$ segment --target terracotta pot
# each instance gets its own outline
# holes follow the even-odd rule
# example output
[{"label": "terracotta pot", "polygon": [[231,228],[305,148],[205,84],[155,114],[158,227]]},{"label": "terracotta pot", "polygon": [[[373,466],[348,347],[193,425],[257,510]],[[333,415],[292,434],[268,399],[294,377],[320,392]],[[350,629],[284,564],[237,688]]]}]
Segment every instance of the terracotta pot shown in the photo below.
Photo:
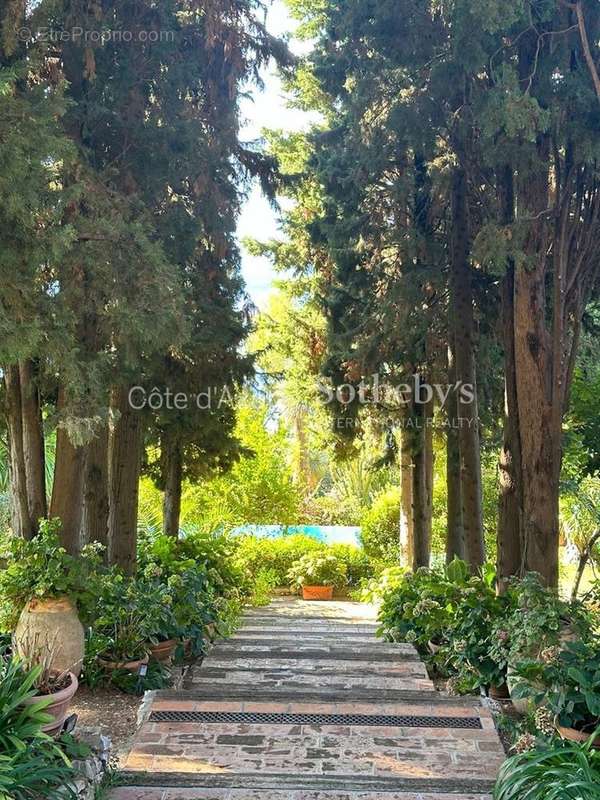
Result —
[{"label": "terracotta pot", "polygon": [[[590,734],[571,728],[563,727],[556,724],[557,730],[562,738],[572,741],[582,743],[586,743],[591,739],[594,734]],[[591,746],[595,749],[600,749],[600,735],[596,735]]]},{"label": "terracotta pot", "polygon": [[505,700],[510,698],[509,690],[506,682],[499,686],[491,685],[489,687],[488,694],[490,698],[497,700]]},{"label": "terracotta pot", "polygon": [[58,673],[70,671],[78,677],[81,671],[85,649],[85,640],[84,629],[80,621],[74,604],[67,597],[44,600],[33,599],[26,605],[21,614],[13,638],[16,654],[28,652],[31,654],[31,649],[53,652],[51,668]]},{"label": "terracotta pot", "polygon": [[46,733],[53,736],[58,735],[61,731],[68,712],[71,701],[78,688],[78,681],[75,673],[69,672],[69,676],[71,680],[70,684],[63,689],[50,695],[37,695],[24,701],[22,705],[32,705],[46,699],[51,698],[52,701],[49,706],[43,709],[44,713],[51,715],[54,719],[42,726],[42,730]]},{"label": "terracotta pot", "polygon": [[119,670],[126,670],[130,672],[135,672],[143,665],[148,664],[149,660],[149,656],[147,654],[144,658],[128,662],[122,662],[113,661],[101,658],[98,658],[98,663],[106,670],[112,671]]},{"label": "terracotta pot", "polygon": [[333,599],[333,586],[302,586],[302,595],[304,600],[313,601],[329,601]]},{"label": "terracotta pot", "polygon": [[172,657],[177,647],[178,641],[175,639],[170,639],[154,645],[154,644],[148,646],[150,657],[162,663],[168,662]]}]

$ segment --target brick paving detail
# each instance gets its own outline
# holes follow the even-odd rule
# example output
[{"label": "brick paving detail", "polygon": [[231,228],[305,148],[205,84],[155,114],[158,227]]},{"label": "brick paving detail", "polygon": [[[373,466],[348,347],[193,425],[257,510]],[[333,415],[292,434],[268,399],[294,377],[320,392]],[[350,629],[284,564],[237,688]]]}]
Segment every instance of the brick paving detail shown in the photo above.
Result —
[{"label": "brick paving detail", "polygon": [[351,602],[308,602],[282,597],[266,608],[248,611],[238,632],[231,639],[217,643],[202,664],[193,668],[181,691],[156,692],[121,774],[121,785],[111,791],[110,800],[487,800],[504,755],[491,715],[475,698],[450,698],[437,693],[412,645],[382,643],[376,636],[375,608]]}]

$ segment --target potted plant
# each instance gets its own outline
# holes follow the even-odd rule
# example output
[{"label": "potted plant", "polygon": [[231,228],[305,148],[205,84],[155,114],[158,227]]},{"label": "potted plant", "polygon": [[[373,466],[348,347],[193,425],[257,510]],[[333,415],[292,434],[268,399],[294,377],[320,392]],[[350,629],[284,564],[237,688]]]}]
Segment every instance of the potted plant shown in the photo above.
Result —
[{"label": "potted plant", "polygon": [[78,615],[78,605],[84,602],[89,595],[92,577],[99,564],[98,547],[87,546],[78,558],[71,557],[60,544],[58,536],[60,525],[59,520],[41,521],[39,534],[31,541],[12,537],[2,542],[5,552],[6,568],[0,571],[0,596],[3,600],[3,627],[14,631],[13,639],[17,650],[20,641],[29,637],[36,637],[47,644],[55,641],[52,668],[59,672],[69,670],[78,675],[81,669],[84,653],[84,630]]},{"label": "potted plant", "polygon": [[35,691],[32,695],[23,699],[21,704],[41,707],[50,718],[42,726],[42,731],[53,736],[58,735],[62,729],[71,701],[78,688],[77,676],[70,670],[59,671],[54,668],[56,661],[54,653],[56,641],[48,644],[44,637],[34,634],[31,638],[20,640],[17,661],[25,672],[32,676],[32,686]]},{"label": "potted plant", "polygon": [[522,663],[516,670],[517,677],[523,678],[517,689],[517,695],[530,699],[538,705],[543,704],[552,712],[558,732],[564,738],[571,741],[585,742],[590,741],[590,745],[600,750],[600,737],[597,732],[600,727],[600,637],[591,637],[588,642],[568,642],[563,649],[559,647],[549,648],[541,653],[539,659]]},{"label": "potted plant", "polygon": [[74,780],[75,775],[62,746],[57,746],[41,728],[52,720],[45,710],[49,701],[36,696],[35,682],[39,679],[40,667],[26,673],[17,659],[0,659],[0,772],[0,798],[48,798],[54,800],[59,796],[59,789]]},{"label": "potted plant", "polygon": [[288,573],[288,578],[292,585],[302,590],[303,600],[332,600],[334,588],[344,587],[346,580],[346,567],[335,556],[317,553],[311,553],[305,555],[292,565]]},{"label": "potted plant", "polygon": [[138,585],[135,579],[129,578],[113,570],[105,576],[100,586],[100,595],[97,601],[97,616],[94,626],[96,649],[99,664],[107,671],[124,670],[134,672],[143,664],[148,663],[148,642],[152,626],[149,616],[153,610],[144,608]]},{"label": "potted plant", "polygon": [[177,647],[181,631],[173,611],[173,598],[167,585],[158,581],[158,575],[152,580],[143,578],[137,581],[136,590],[138,607],[143,608],[147,619],[147,632],[148,638],[147,649],[150,657],[162,663],[169,662]]},{"label": "potted plant", "polygon": [[576,631],[583,635],[588,629],[588,621],[580,606],[562,600],[556,593],[542,585],[538,576],[532,573],[519,580],[512,581],[506,596],[506,611],[494,628],[490,655],[500,669],[506,672],[508,686],[513,704],[519,713],[527,713],[532,701],[520,687],[516,692],[516,687],[524,681],[523,674],[518,674],[518,668],[521,663],[537,660],[541,653],[567,639]]}]

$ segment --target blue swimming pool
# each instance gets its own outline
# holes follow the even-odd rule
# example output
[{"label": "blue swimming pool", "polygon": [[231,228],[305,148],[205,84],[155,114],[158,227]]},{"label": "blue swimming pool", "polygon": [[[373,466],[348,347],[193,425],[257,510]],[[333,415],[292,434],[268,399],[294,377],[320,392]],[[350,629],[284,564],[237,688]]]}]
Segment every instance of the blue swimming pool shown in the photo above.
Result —
[{"label": "blue swimming pool", "polygon": [[341,526],[297,525],[292,526],[272,525],[245,525],[237,528],[232,532],[239,535],[247,534],[265,538],[274,538],[287,535],[302,534],[310,536],[326,544],[350,544],[360,546],[359,534],[361,529],[357,526]]}]

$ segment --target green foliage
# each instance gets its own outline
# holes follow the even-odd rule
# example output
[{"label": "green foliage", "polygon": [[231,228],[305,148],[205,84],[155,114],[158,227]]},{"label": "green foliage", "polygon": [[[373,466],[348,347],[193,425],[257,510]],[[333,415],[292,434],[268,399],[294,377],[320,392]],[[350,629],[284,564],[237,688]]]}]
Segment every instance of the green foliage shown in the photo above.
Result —
[{"label": "green foliage", "polygon": [[400,491],[396,488],[391,488],[376,497],[372,505],[364,514],[361,520],[361,540],[366,553],[370,556],[389,562],[400,561],[399,529],[400,519]]},{"label": "green foliage", "polygon": [[514,690],[514,696],[531,698],[536,705],[544,705],[548,707],[560,725],[590,734],[600,726],[600,640],[596,637],[583,641],[567,642],[562,648],[558,647],[548,648],[542,652],[538,660],[526,660],[519,664],[515,671],[516,679],[523,679]]},{"label": "green foliage", "polygon": [[345,586],[347,581],[346,565],[342,563],[333,555],[325,553],[315,553],[302,556],[298,561],[293,564],[288,573],[288,581],[293,585],[299,588],[306,586],[331,586],[338,588]]},{"label": "green foliage", "polygon": [[275,581],[277,587],[283,587],[287,585],[288,579],[288,573],[294,563],[307,553],[324,553],[325,546],[312,537],[300,534],[291,534],[273,538],[262,538],[251,536],[238,537],[235,558],[239,566],[251,580],[263,570],[267,570]]},{"label": "green foliage", "polygon": [[448,635],[454,621],[456,610],[466,588],[470,588],[468,575],[462,567],[462,562],[457,561],[445,569],[419,569],[415,572],[405,572],[400,583],[385,596],[380,612],[380,634],[394,641],[404,641],[413,642],[425,650],[429,641],[439,644],[448,642]]},{"label": "green foliage", "polygon": [[[50,721],[51,717],[43,711],[52,700],[44,699],[32,704],[23,705],[23,701],[36,695],[35,683],[39,675],[40,669],[25,673],[16,659],[1,658],[0,663],[0,800],[29,800],[33,797],[55,799],[57,788],[73,778],[73,773],[68,760],[59,746],[42,732],[42,725]],[[75,796],[67,792],[66,797]]]},{"label": "green foliage", "polygon": [[514,756],[502,765],[493,796],[495,800],[596,800],[600,795],[600,751],[594,750],[588,745],[554,742]]},{"label": "green foliage", "polygon": [[[555,659],[560,651],[559,645],[566,632],[581,638],[590,644],[573,647],[580,655],[593,653],[596,642],[590,639],[590,613],[580,603],[567,603],[541,584],[538,576],[532,573],[519,580],[515,579],[504,594],[497,595],[495,585],[495,569],[484,567],[480,575],[471,576],[465,563],[456,559],[445,568],[419,569],[415,573],[399,571],[385,577],[388,585],[380,610],[380,634],[391,640],[413,642],[437,672],[450,677],[453,688],[461,692],[472,692],[480,688],[504,684],[509,666],[524,685],[516,691],[522,695],[533,694],[539,699],[544,696],[544,659]],[[561,684],[556,673],[554,686],[562,699],[568,691],[569,680]],[[589,694],[598,679],[590,675],[586,685]],[[593,659],[589,663],[591,673],[599,667]],[[377,584],[369,588],[371,595],[377,597]],[[436,645],[434,654],[429,653],[430,642]],[[528,683],[535,675],[534,686]],[[571,658],[567,649],[564,659]]]},{"label": "green foliage", "polygon": [[555,591],[545,588],[536,574],[529,574],[522,579],[513,581],[505,596],[507,604],[505,612],[495,625],[491,655],[502,669],[515,665],[520,661],[537,656],[545,648],[558,645],[561,632],[569,627],[580,635],[585,634],[589,629],[589,619],[580,603],[568,603],[560,598]]},{"label": "green foliage", "polygon": [[45,520],[41,522],[39,535],[30,541],[7,535],[3,536],[1,545],[6,566],[0,570],[0,629],[12,630],[19,614],[28,601],[34,598],[47,599],[67,596],[85,609],[93,592],[93,587],[90,582],[100,563],[99,550],[96,545],[87,545],[78,558],[69,555],[59,544],[60,520]]},{"label": "green foliage", "polygon": [[371,579],[364,585],[360,595],[360,601],[370,603],[381,603],[385,597],[392,594],[402,583],[407,572],[406,568],[398,566],[384,568],[378,576]]}]

